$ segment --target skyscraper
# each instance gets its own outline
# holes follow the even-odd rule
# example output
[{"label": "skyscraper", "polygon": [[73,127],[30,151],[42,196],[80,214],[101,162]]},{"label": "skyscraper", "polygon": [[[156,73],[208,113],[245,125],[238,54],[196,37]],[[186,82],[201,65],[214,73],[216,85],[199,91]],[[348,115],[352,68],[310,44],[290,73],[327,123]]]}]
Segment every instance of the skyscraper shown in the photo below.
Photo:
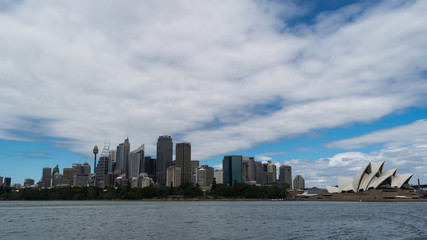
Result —
[{"label": "skyscraper", "polygon": [[76,168],[63,168],[63,172],[62,183],[64,184],[71,185],[69,186],[73,185],[74,175],[75,175],[79,174],[79,170]]},{"label": "skyscraper", "polygon": [[243,182],[256,181],[256,170],[254,157],[243,157],[242,160],[242,175],[242,180]]},{"label": "skyscraper", "polygon": [[304,178],[300,175],[296,175],[296,176],[293,181],[294,183],[294,189],[300,190],[304,190],[305,188],[305,182]]},{"label": "skyscraper", "polygon": [[176,166],[181,168],[181,184],[184,183],[191,183],[191,144],[189,143],[184,142],[182,143],[177,143],[176,146]]},{"label": "skyscraper", "polygon": [[138,177],[140,172],[140,168],[142,165],[144,161],[144,155],[145,145],[143,144],[137,149],[129,153],[128,170],[127,177],[129,178],[134,177]]},{"label": "skyscraper", "polygon": [[156,159],[154,159],[150,156],[148,156],[144,158],[144,168],[143,172],[147,173],[149,178],[151,178],[155,183],[156,179]]},{"label": "skyscraper", "polygon": [[33,186],[35,182],[34,179],[29,178],[25,178],[24,183],[24,187],[28,187]]},{"label": "skyscraper", "polygon": [[273,183],[277,181],[276,172],[276,165],[274,163],[270,163],[269,165],[268,163],[267,169],[268,183]]},{"label": "skyscraper", "polygon": [[9,177],[5,177],[4,180],[4,186],[7,187],[11,187],[11,178]]},{"label": "skyscraper", "polygon": [[210,186],[212,183],[214,176],[214,170],[213,168],[208,166],[209,165],[201,165],[201,166],[198,171],[199,171],[198,176],[198,181],[199,185],[203,187]]},{"label": "skyscraper", "polygon": [[197,173],[199,166],[199,161],[197,160],[192,160],[191,163],[191,184],[196,184],[197,182]]},{"label": "skyscraper", "polygon": [[255,162],[255,168],[256,172],[255,170],[256,176],[256,183],[259,184],[263,185],[264,183],[263,179],[264,175],[262,164],[261,162]]},{"label": "skyscraper", "polygon": [[285,182],[289,184],[289,189],[292,189],[292,175],[291,166],[285,165],[281,165],[279,168],[279,181],[281,182]]},{"label": "skyscraper", "polygon": [[130,147],[129,139],[127,137],[122,144],[121,142],[117,148],[116,157],[117,164],[116,162],[116,170],[121,170],[122,175],[123,174],[127,174],[128,168],[128,161],[129,157]]},{"label": "skyscraper", "polygon": [[51,187],[52,173],[52,169],[50,168],[43,168],[42,175],[42,187],[46,188]]},{"label": "skyscraper", "polygon": [[169,136],[160,136],[158,139],[157,146],[157,150],[156,171],[156,182],[157,182],[162,185],[166,185],[166,171],[167,167],[172,166],[173,146],[172,138]]},{"label": "skyscraper", "polygon": [[223,170],[221,169],[218,169],[214,170],[214,177],[216,181],[217,184],[221,184],[225,183],[223,181]]},{"label": "skyscraper", "polygon": [[174,187],[176,187],[180,185],[182,180],[181,179],[181,168],[176,166],[171,166],[167,168],[167,176],[166,183],[167,181],[167,186]]},{"label": "skyscraper", "polygon": [[230,184],[228,185],[233,186],[235,181],[236,182],[242,182],[242,156],[240,155],[232,155],[228,156],[224,156],[223,161],[223,165],[224,175],[223,180],[225,184]]}]

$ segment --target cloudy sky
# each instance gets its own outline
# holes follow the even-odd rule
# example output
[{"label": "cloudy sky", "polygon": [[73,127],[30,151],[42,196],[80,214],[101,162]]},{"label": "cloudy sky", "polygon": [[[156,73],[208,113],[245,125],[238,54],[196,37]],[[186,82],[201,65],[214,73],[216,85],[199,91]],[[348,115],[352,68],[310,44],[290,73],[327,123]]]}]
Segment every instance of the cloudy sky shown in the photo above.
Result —
[{"label": "cloudy sky", "polygon": [[12,182],[22,183],[25,177],[40,179],[43,167],[70,167],[73,162],[93,162],[92,147],[97,144],[101,149],[107,141],[113,149],[129,135],[132,150],[145,143],[147,155],[155,156],[155,145],[159,135],[171,135],[174,142],[187,141],[192,143],[192,158],[217,167],[225,154],[241,154],[292,166],[294,175],[302,174],[308,186],[335,185],[337,176],[353,177],[359,167],[370,161],[386,161],[384,169],[397,168],[399,173],[414,173],[412,184],[419,178],[427,184],[427,1],[300,1],[128,1],[126,5],[118,1],[0,1],[0,176],[12,176]]}]

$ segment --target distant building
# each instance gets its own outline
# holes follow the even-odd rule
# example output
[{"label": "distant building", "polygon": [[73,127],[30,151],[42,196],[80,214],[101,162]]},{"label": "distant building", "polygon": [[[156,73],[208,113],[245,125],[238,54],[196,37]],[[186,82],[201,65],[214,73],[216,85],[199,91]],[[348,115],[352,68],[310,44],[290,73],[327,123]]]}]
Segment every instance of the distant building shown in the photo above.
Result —
[{"label": "distant building", "polygon": [[62,182],[62,174],[59,172],[55,172],[52,179],[52,186],[54,186],[54,187],[61,184]]},{"label": "distant building", "polygon": [[[109,155],[104,156],[100,155],[102,156],[98,159],[97,167],[96,165],[95,172],[95,179],[98,181],[103,181],[104,179],[104,175],[111,171],[110,168],[111,164],[111,160]],[[87,175],[89,174],[84,174]]]},{"label": "distant building", "polygon": [[156,159],[153,158],[149,156],[148,156],[144,158],[144,167],[143,172],[147,173],[149,178],[150,178],[154,181],[156,181]]},{"label": "distant building", "polygon": [[198,184],[202,187],[206,187],[211,186],[214,176],[214,170],[213,168],[208,166],[209,165],[201,165],[201,166],[198,171]]},{"label": "distant building", "polygon": [[50,168],[43,168],[42,175],[42,186],[43,188],[47,188],[51,187],[52,173],[52,169]]},{"label": "distant building", "polygon": [[91,173],[91,166],[86,162],[84,162],[81,166],[83,170],[83,174],[88,175],[92,174]]},{"label": "distant building", "polygon": [[199,166],[199,161],[197,160],[192,160],[191,163],[191,184],[196,184],[197,182],[197,173]]},{"label": "distant building", "polygon": [[274,163],[270,163],[269,165],[268,163],[267,170],[267,177],[268,183],[275,183],[277,181],[276,172],[276,165]]},{"label": "distant building", "polygon": [[138,181],[140,181],[140,183],[139,183],[141,188],[147,187],[155,183],[153,182],[152,178],[148,177],[144,177]]},{"label": "distant building", "polygon": [[79,174],[79,170],[76,168],[63,168],[63,171],[62,184],[66,184],[72,186],[73,184],[74,179],[74,175],[75,175]]},{"label": "distant building", "polygon": [[279,180],[280,182],[284,182],[288,183],[289,187],[289,189],[292,189],[292,173],[291,166],[285,165],[281,165],[279,168]]},{"label": "distant building", "polygon": [[217,169],[215,170],[214,171],[214,177],[217,184],[221,184],[225,183],[223,181],[223,170],[221,169]]},{"label": "distant building", "polygon": [[232,155],[228,156],[224,156],[223,161],[223,169],[224,173],[223,178],[224,183],[229,185],[232,186],[234,185],[234,182],[242,182],[242,156],[240,155]]},{"label": "distant building", "polygon": [[173,145],[172,138],[169,136],[161,136],[158,138],[157,147],[156,172],[156,182],[164,186],[164,185],[168,185],[171,183],[166,183],[166,169],[170,166],[172,166],[173,150]]},{"label": "distant building", "polygon": [[296,175],[296,176],[293,181],[294,185],[294,189],[299,190],[304,190],[305,188],[305,182],[304,178],[300,175]]},{"label": "distant building", "polygon": [[129,156],[128,169],[128,175],[127,173],[128,178],[137,177],[139,176],[140,170],[140,169],[143,165],[144,161],[144,157],[145,145],[143,144],[137,149],[131,152],[130,152]]},{"label": "distant building", "polygon": [[78,175],[74,175],[73,180],[73,186],[76,186],[83,187],[87,186],[89,180],[89,176],[85,174],[76,174]]},{"label": "distant building", "polygon": [[0,187],[3,186],[3,177],[0,176]]},{"label": "distant building", "polygon": [[113,163],[116,163],[116,155],[117,151],[115,150],[110,150],[110,154],[111,160]]},{"label": "distant building", "polygon": [[5,177],[4,180],[4,186],[7,187],[11,187],[11,178],[9,177]]},{"label": "distant building", "polygon": [[120,170],[122,174],[127,174],[128,162],[129,157],[130,147],[129,139],[127,137],[122,144],[121,142],[117,148],[116,157],[116,170]]},{"label": "distant building", "polygon": [[167,175],[166,182],[169,184],[166,186],[176,187],[180,186],[181,182],[181,168],[176,166],[171,166],[167,168]]},{"label": "distant building", "polygon": [[256,184],[262,184],[260,185],[264,184],[263,180],[264,174],[262,166],[262,163],[260,162],[255,162],[255,176],[256,174],[255,178]]},{"label": "distant building", "polygon": [[24,181],[24,187],[29,187],[33,186],[35,182],[34,179],[28,178],[27,177]]},{"label": "distant building", "polygon": [[176,166],[181,168],[181,184],[184,183],[191,183],[191,144],[186,142],[182,142],[184,143],[177,143],[176,146]]},{"label": "distant building", "polygon": [[254,157],[243,157],[242,160],[242,180],[243,182],[256,181],[256,170]]},{"label": "distant building", "polygon": [[114,185],[114,180],[115,180],[113,172],[108,172],[108,173],[104,175],[104,186],[108,188],[109,187],[113,187]]},{"label": "distant building", "polygon": [[11,187],[17,189],[21,189],[22,187],[22,185],[18,183],[14,183]]}]

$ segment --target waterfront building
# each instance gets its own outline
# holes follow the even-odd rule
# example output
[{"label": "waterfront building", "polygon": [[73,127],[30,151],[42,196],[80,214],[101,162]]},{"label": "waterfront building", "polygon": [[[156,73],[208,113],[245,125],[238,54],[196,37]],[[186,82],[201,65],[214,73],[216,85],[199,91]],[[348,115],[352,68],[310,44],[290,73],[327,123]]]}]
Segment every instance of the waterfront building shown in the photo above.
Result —
[{"label": "waterfront building", "polygon": [[89,176],[85,174],[76,174],[75,176],[74,174],[73,180],[73,184],[71,185],[75,186],[84,187],[88,185],[89,180]]},{"label": "waterfront building", "polygon": [[373,164],[369,163],[361,168],[356,174],[355,178],[338,178],[338,187],[327,186],[328,193],[354,192],[352,193],[362,192],[366,191],[370,189],[382,189],[386,188],[395,189],[406,188],[410,188],[408,183],[411,178],[414,174],[408,174],[396,175],[397,169],[393,169],[383,172],[384,161]]},{"label": "waterfront building", "polygon": [[228,156],[224,156],[223,161],[223,169],[224,173],[223,178],[224,183],[229,185],[232,186],[234,185],[234,182],[242,182],[242,155],[230,155]]},{"label": "waterfront building", "polygon": [[217,184],[221,184],[225,183],[223,181],[223,170],[221,169],[217,169],[215,170],[214,171],[214,177]]},{"label": "waterfront building", "polygon": [[138,188],[138,177],[133,177],[129,178],[130,180],[130,187],[133,188]]},{"label": "waterfront building", "polygon": [[269,163],[267,167],[267,183],[275,183],[277,181],[276,174],[276,165],[273,163]]},{"label": "waterfront building", "polygon": [[4,184],[2,184],[6,187],[10,187],[11,185],[11,178],[9,177],[5,177],[4,180]]},{"label": "waterfront building", "polygon": [[166,181],[168,184],[167,186],[173,187],[177,187],[180,186],[181,182],[181,173],[182,169],[179,167],[175,166],[171,166],[167,168],[167,176]]},{"label": "waterfront building", "polygon": [[176,146],[176,166],[181,168],[181,184],[184,183],[191,183],[191,144],[186,142],[182,142],[184,143],[177,143]]},{"label": "waterfront building", "polygon": [[284,182],[288,183],[289,187],[289,189],[292,189],[292,173],[291,166],[285,165],[281,165],[279,168],[279,180],[280,182]]},{"label": "waterfront building", "polygon": [[29,187],[33,186],[35,182],[34,179],[29,178],[25,178],[24,183],[24,187]]},{"label": "waterfront building", "polygon": [[127,174],[128,162],[129,157],[130,147],[129,139],[127,137],[122,144],[121,142],[117,147],[116,158],[116,170],[120,170],[122,174]]},{"label": "waterfront building", "polygon": [[192,160],[191,163],[191,184],[196,184],[197,182],[197,173],[199,166],[199,161],[197,160]]},{"label": "waterfront building", "polygon": [[202,187],[207,187],[211,185],[214,177],[214,170],[213,168],[208,166],[209,165],[201,165],[201,166],[198,170],[198,184]]},{"label": "waterfront building", "polygon": [[147,173],[149,178],[150,178],[154,181],[157,181],[155,180],[156,176],[156,159],[151,157],[152,156],[148,156],[144,158],[144,168],[143,172]]},{"label": "waterfront building", "polygon": [[243,157],[242,160],[242,180],[243,182],[256,181],[256,175],[255,162],[254,157]]},{"label": "waterfront building", "polygon": [[154,184],[153,180],[151,179],[153,178],[147,177],[142,177],[144,178],[140,179],[140,187],[142,188],[147,187]]},{"label": "waterfront building", "polygon": [[62,184],[65,184],[71,186],[73,185],[74,177],[74,175],[79,174],[79,170],[76,168],[63,168],[63,171]]},{"label": "waterfront building", "polygon": [[140,169],[143,165],[144,161],[144,157],[145,145],[143,144],[137,149],[133,151],[129,154],[128,171],[128,175],[127,173],[128,178],[137,177],[139,176],[140,170]]},{"label": "waterfront building", "polygon": [[157,182],[163,186],[171,184],[169,183],[166,184],[166,169],[170,166],[172,166],[173,149],[173,145],[172,138],[169,136],[161,136],[158,138],[157,147],[156,172],[156,182]]},{"label": "waterfront building", "polygon": [[52,169],[50,168],[43,168],[42,175],[42,186],[40,187],[47,188],[51,187],[52,173]]},{"label": "waterfront building", "polygon": [[109,187],[113,187],[114,185],[114,178],[115,180],[113,172],[109,172],[104,175],[104,186],[108,188]]},{"label": "waterfront building", "polygon": [[293,181],[294,185],[294,189],[299,190],[304,190],[305,188],[305,182],[304,178],[300,175],[296,175],[296,176]]},{"label": "waterfront building", "polygon": [[256,180],[255,179],[256,183],[256,184],[260,184],[263,185],[264,183],[263,178],[264,180],[264,174],[262,164],[262,162],[255,162],[255,172],[256,178],[255,176]]},{"label": "waterfront building", "polygon": [[62,174],[59,172],[55,172],[52,179],[52,186],[54,187],[61,184],[62,182]]},{"label": "waterfront building", "polygon": [[3,186],[3,178],[4,177],[0,176],[0,187]]}]

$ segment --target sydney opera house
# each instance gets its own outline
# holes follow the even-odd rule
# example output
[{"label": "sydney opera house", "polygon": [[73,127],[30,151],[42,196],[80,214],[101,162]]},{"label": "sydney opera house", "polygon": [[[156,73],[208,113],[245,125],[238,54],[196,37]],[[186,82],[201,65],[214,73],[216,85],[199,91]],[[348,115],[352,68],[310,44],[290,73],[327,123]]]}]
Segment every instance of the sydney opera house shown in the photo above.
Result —
[{"label": "sydney opera house", "polygon": [[369,163],[360,169],[354,178],[338,178],[338,186],[328,186],[327,189],[329,193],[327,194],[318,195],[306,200],[347,201],[394,201],[403,199],[407,200],[412,199],[419,199],[418,195],[408,183],[413,174],[406,174],[396,175],[397,169],[391,169],[383,172],[384,161],[376,163]]}]

